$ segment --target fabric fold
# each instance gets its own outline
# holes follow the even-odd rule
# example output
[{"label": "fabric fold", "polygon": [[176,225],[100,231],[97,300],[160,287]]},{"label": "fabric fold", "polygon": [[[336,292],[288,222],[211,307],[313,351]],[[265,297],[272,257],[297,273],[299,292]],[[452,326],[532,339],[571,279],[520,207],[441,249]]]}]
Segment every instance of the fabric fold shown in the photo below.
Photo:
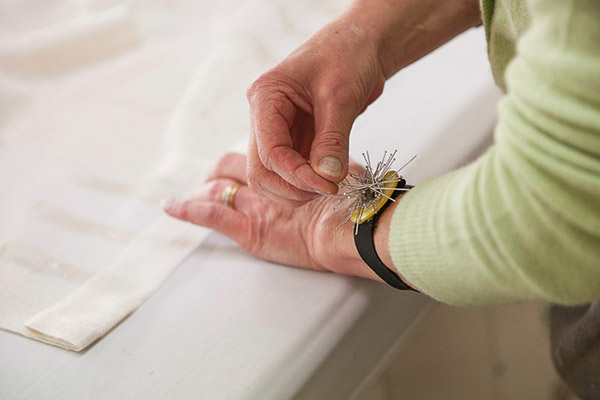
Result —
[{"label": "fabric fold", "polygon": [[82,350],[102,336],[115,325],[139,306],[145,299],[149,297],[181,262],[199,245],[210,230],[165,217],[161,218],[132,242],[120,255],[115,264],[96,275],[68,297],[46,310],[35,316],[25,324],[28,336],[44,342],[77,351]]},{"label": "fabric fold", "polygon": [[[0,97],[10,115],[0,118],[0,187],[10,189],[0,197],[0,327],[42,342],[79,352],[107,333],[161,286],[170,274],[206,237],[208,230],[166,217],[158,205],[158,197],[184,197],[195,191],[225,151],[245,151],[249,126],[245,91],[254,79],[336,14],[347,2],[343,0],[292,2],[285,0],[263,0],[169,3],[153,0],[137,4],[116,0],[92,9],[67,7],[51,17],[37,17],[41,24],[28,20],[0,40],[0,87],[10,91]],[[14,4],[13,16],[31,17],[30,4]]]}]

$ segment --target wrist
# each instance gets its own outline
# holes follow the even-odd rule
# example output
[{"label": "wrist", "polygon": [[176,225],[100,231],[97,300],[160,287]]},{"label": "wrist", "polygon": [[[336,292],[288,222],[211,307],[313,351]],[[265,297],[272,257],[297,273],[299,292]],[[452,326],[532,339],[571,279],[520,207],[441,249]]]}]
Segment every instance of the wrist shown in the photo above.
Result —
[{"label": "wrist", "polygon": [[[338,210],[332,213],[327,213],[315,226],[317,231],[322,234],[313,237],[321,237],[320,242],[313,245],[315,260],[322,269],[341,274],[357,276],[382,282],[383,281],[363,260],[359,254],[355,244],[355,224],[349,222],[336,229],[338,225],[347,216],[343,210]],[[373,238],[377,254],[381,260],[388,268],[397,273],[404,282],[415,289],[402,275],[397,272],[392,259],[389,247],[389,238],[392,216],[404,193],[400,193],[395,202],[390,202],[388,206],[379,216],[377,226],[374,231]]]},{"label": "wrist", "polygon": [[361,277],[374,280],[381,280],[364,262],[361,258],[354,243],[355,225],[350,221],[338,228],[339,223],[346,218],[346,214],[336,212],[337,218],[329,223],[332,228],[324,242],[323,250],[320,258],[322,266],[329,271],[341,274]]}]

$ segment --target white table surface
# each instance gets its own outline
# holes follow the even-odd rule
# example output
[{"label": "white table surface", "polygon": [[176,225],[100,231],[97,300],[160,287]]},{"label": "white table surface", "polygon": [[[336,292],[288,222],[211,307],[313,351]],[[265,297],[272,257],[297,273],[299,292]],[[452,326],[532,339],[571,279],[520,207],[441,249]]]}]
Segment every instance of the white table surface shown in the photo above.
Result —
[{"label": "white table surface", "polygon": [[[204,243],[148,301],[88,350],[76,354],[0,330],[0,398],[5,399],[282,399],[349,399],[381,363],[430,303],[425,295],[396,291],[381,284],[365,280],[280,266],[258,260],[238,249],[234,243],[215,233]],[[385,150],[399,149],[399,162],[417,153],[418,159],[406,169],[405,175],[412,184],[467,163],[489,145],[495,118],[495,104],[499,96],[492,83],[486,58],[483,29],[477,29],[402,72],[388,83],[381,99],[357,120],[352,136],[351,153],[355,156],[368,149],[375,158]]]}]

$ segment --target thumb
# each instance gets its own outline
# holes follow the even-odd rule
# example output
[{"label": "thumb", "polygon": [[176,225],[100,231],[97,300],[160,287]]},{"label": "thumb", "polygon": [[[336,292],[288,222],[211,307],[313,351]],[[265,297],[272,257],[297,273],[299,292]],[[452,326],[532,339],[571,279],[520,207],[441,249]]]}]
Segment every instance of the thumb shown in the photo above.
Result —
[{"label": "thumb", "polygon": [[323,105],[315,104],[315,134],[311,148],[310,157],[310,163],[315,172],[326,179],[336,182],[342,181],[347,174],[348,170],[349,134],[358,112],[354,106],[348,106],[338,102],[334,103],[321,104]]}]

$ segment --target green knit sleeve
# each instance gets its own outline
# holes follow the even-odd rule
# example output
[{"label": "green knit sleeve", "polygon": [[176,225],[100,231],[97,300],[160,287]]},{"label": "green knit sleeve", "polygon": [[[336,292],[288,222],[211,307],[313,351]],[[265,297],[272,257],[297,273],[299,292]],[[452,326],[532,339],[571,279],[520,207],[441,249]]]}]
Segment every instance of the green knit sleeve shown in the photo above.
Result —
[{"label": "green knit sleeve", "polygon": [[565,304],[583,303],[600,299],[600,0],[539,0],[530,3],[531,26],[518,43],[517,55],[506,72],[507,92],[499,107],[499,121],[495,130],[496,144],[483,156],[471,165],[419,185],[401,200],[393,216],[389,243],[395,265],[399,272],[425,293],[443,302],[462,305],[487,304],[539,299]]}]

